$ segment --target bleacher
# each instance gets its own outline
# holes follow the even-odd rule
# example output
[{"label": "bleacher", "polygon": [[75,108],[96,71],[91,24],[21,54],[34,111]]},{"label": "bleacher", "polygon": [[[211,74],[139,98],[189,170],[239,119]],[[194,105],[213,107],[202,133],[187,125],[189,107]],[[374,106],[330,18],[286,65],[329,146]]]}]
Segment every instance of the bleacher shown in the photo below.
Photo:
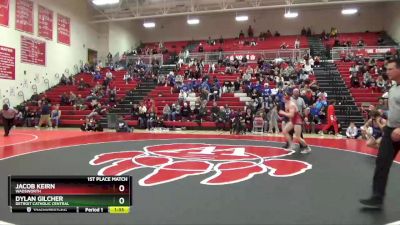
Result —
[{"label": "bleacher", "polygon": [[[91,89],[96,85],[96,81],[94,81],[92,75],[88,73],[79,73],[74,77],[75,81],[75,85],[58,85],[46,91],[45,94],[50,100],[53,106],[60,103],[62,93],[65,93],[69,94],[71,90],[77,96],[80,94],[82,98],[86,98],[91,93]],[[71,104],[67,106],[60,106],[61,113],[60,122],[60,126],[78,126],[82,124],[85,120],[86,116],[90,114],[91,110],[75,110]],[[127,71],[112,71],[114,79],[111,84],[112,87],[115,86],[117,90],[117,94],[116,101],[118,101],[124,97],[128,91],[133,89],[137,87],[138,81],[133,81],[127,84],[123,80],[123,76]],[[78,82],[82,79],[92,87],[86,89],[82,91],[78,91]],[[108,96],[104,96],[99,102],[103,104],[108,100]],[[106,70],[102,70],[100,74],[101,74],[102,78],[100,81],[100,85],[105,76]],[[41,111],[37,106],[29,105],[30,109],[37,110]],[[86,106],[90,104],[89,102],[85,102]],[[44,96],[44,93],[40,95],[40,98]]]},{"label": "bleacher", "polygon": [[[300,48],[309,48],[307,37],[303,36],[290,35],[286,36],[272,37],[261,40],[258,38],[232,38],[224,39],[224,43],[220,44],[219,39],[215,39],[216,43],[215,45],[209,45],[206,40],[201,40],[195,41],[197,43],[197,47],[201,43],[204,49],[204,52],[212,52],[217,51],[221,49],[226,52],[233,51],[264,50],[279,49],[282,43],[285,42],[289,46],[288,49],[293,49],[296,38],[299,38],[300,42]],[[167,42],[163,43],[165,48],[170,52],[181,52],[187,45],[194,41],[178,41],[176,42]],[[158,43],[146,43],[145,48],[153,49],[157,49],[158,53],[160,51]],[[254,46],[244,45],[243,42],[249,42],[252,41],[256,41],[258,45]],[[198,52],[198,47],[194,48],[194,52]]]},{"label": "bleacher", "polygon": [[[300,38],[301,48],[309,47],[307,38],[303,36],[282,36],[267,38],[261,41],[257,38],[237,38],[225,39],[222,45],[217,38],[215,46],[209,45],[206,40],[202,40],[195,43],[202,43],[205,52],[217,51],[220,47],[225,51],[258,50],[279,49],[280,45],[284,42],[289,45],[289,48],[294,48],[294,42],[296,38]],[[363,89],[351,88],[350,84],[349,67],[354,63],[337,61],[336,65],[353,97],[358,107],[367,102],[371,104],[378,104],[378,99],[383,93],[374,93],[373,89]],[[158,116],[162,117],[163,108],[166,103],[170,105],[178,101],[178,93],[171,93],[171,87],[158,86],[150,92],[146,97],[154,99],[155,104]],[[247,102],[252,99],[244,93],[223,93],[217,102],[218,107],[227,105],[234,110],[244,110]],[[64,126],[73,125],[80,125],[91,110],[74,110],[72,106],[61,106],[62,114],[60,125]],[[60,102],[60,96],[65,92],[73,91],[76,95],[81,94],[83,99],[90,94],[90,89],[83,91],[79,91],[76,86],[65,86],[59,85],[46,92],[47,97],[50,99],[53,105]],[[129,84],[125,84],[122,78],[126,71],[114,71],[113,74],[115,80],[111,83],[117,87],[117,101],[123,98],[129,90],[136,88],[138,81],[133,81]],[[351,41],[355,44],[361,37],[366,43],[366,45],[375,45],[380,33],[353,33],[351,34],[339,34],[337,38],[341,41]],[[197,127],[216,128],[216,123],[209,121],[204,121],[201,123],[190,121],[182,122],[178,116],[177,121],[164,121],[164,125],[168,127]],[[208,73],[210,78],[216,77],[222,85],[226,81],[235,81],[240,75],[239,73],[233,74],[224,74],[225,67],[218,67],[214,73],[209,73],[209,66],[211,65],[206,64],[203,72]],[[164,42],[164,47],[171,51],[179,52],[194,41],[176,41],[174,42]],[[91,74],[80,73],[74,77],[76,81],[82,79],[93,87],[96,83],[93,79]],[[191,105],[200,97],[195,93],[190,93],[187,100]],[[125,115],[129,125],[134,126],[138,126],[138,121],[131,118],[130,115]],[[241,42],[255,40],[257,40],[257,46],[244,46]],[[175,73],[183,76],[185,69],[190,69],[188,65],[184,65]],[[150,49],[154,48],[158,50],[158,43],[148,43],[144,45]],[[211,100],[207,105],[208,112],[212,107],[213,103]],[[324,44],[333,44],[334,39],[331,39]],[[270,89],[275,87],[274,82],[270,82]],[[248,65],[254,69],[257,65],[253,63]],[[101,71],[102,78],[104,78],[106,71]],[[315,80],[315,76],[310,76],[311,81]],[[321,124],[316,126],[319,128],[324,125]],[[245,66],[240,70],[245,71]],[[372,74],[375,79],[377,74]],[[199,50],[196,46],[195,51]],[[255,82],[254,78],[251,82]],[[108,99],[107,95],[104,99]]]},{"label": "bleacher", "polygon": [[[158,86],[148,94],[147,98],[153,99],[155,104],[158,116],[162,118],[163,116],[163,109],[166,104],[171,105],[176,102],[177,104],[179,93],[171,93],[171,86]],[[228,105],[230,109],[237,111],[238,110],[244,111],[246,103],[251,101],[251,99],[246,93],[240,92],[242,93],[223,93],[220,98],[216,102],[218,107]],[[208,113],[205,119],[201,123],[192,121],[181,121],[178,115],[176,121],[164,121],[164,126],[169,127],[205,128],[216,128],[216,122],[209,121],[211,113],[209,112],[213,106],[213,101],[209,101],[207,104],[207,109]],[[226,81],[235,81],[242,76],[239,74],[224,74],[221,72],[225,71],[225,67],[223,66],[216,69],[215,73],[208,74],[211,79],[217,78],[222,85]],[[186,101],[193,105],[199,97],[197,93],[190,93]],[[137,120],[132,120],[130,115],[126,115],[125,118],[129,125],[135,126],[139,125]],[[189,68],[188,65],[183,65],[176,73],[183,75],[185,70]],[[269,85],[270,88],[275,88],[276,84],[272,81]],[[310,81],[314,81],[316,79],[313,75],[309,77]],[[208,72],[208,64],[204,68],[204,72]],[[252,77],[251,83],[255,83],[256,81],[255,77]],[[323,124],[320,124],[315,127],[320,130]],[[247,64],[253,68],[257,66],[256,64]],[[240,70],[246,70],[247,67],[241,67]],[[188,82],[184,79],[184,83]]]},{"label": "bleacher", "polygon": [[[359,32],[357,33],[339,33],[337,36],[337,40],[341,43],[349,41],[351,41],[352,45],[355,46],[360,39],[364,40],[366,46],[378,46],[378,39],[381,33],[377,32]],[[333,47],[335,40],[335,38],[331,38],[328,40],[323,40],[324,45],[329,49]]]},{"label": "bleacher", "polygon": [[[352,88],[351,86],[350,79],[350,75],[349,68],[356,63],[352,62],[349,62],[337,61],[335,62],[340,73],[342,77],[345,82],[347,87],[350,91],[358,107],[361,107],[364,103],[376,105],[377,104],[379,99],[382,95],[384,93],[374,91],[374,89],[372,88]],[[371,74],[372,78],[375,80],[378,76],[378,74],[372,73]],[[383,62],[377,61],[377,65],[380,66],[384,63]]]}]

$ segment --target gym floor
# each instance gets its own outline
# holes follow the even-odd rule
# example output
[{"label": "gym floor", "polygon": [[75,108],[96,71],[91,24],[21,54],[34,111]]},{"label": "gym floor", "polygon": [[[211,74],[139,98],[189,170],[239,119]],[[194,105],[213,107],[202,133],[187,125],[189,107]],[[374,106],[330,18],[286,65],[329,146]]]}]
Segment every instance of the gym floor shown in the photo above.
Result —
[{"label": "gym floor", "polygon": [[[9,138],[0,137],[0,173],[3,180],[1,190],[0,220],[13,224],[385,224],[399,220],[400,202],[399,196],[400,176],[399,156],[392,167],[385,205],[382,210],[370,210],[362,208],[358,200],[369,196],[375,157],[377,150],[366,147],[364,141],[316,135],[305,137],[312,149],[312,153],[304,155],[295,151],[283,149],[284,139],[279,135],[230,135],[225,132],[210,132],[190,131],[114,133],[116,132],[87,133],[71,129],[46,130],[26,129],[13,129]],[[7,175],[130,175],[133,179],[133,203],[130,213],[126,215],[94,214],[11,214],[7,204]]]}]

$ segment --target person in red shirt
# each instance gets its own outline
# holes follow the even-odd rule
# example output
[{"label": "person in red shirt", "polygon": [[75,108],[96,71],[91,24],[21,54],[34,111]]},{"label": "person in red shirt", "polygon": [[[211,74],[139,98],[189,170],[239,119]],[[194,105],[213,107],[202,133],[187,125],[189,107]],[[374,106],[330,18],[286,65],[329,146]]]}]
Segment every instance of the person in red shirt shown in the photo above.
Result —
[{"label": "person in red shirt", "polygon": [[330,104],[327,109],[327,124],[323,127],[322,132],[322,133],[326,131],[332,127],[333,125],[334,130],[336,135],[339,135],[339,131],[338,127],[337,118],[336,118],[334,105],[336,101],[334,99],[330,101]]}]

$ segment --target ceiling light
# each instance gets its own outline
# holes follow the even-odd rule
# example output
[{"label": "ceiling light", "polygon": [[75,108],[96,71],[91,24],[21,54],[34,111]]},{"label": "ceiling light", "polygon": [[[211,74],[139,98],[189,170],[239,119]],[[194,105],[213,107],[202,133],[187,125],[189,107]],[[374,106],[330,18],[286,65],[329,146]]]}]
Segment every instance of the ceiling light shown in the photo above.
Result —
[{"label": "ceiling light", "polygon": [[120,2],[119,0],[92,0],[92,3],[98,6],[107,5],[116,4]]},{"label": "ceiling light", "polygon": [[298,17],[298,12],[291,12],[290,10],[288,11],[284,14],[285,19],[286,18],[294,18]]},{"label": "ceiling light", "polygon": [[352,15],[357,13],[358,11],[358,9],[354,8],[346,8],[348,9],[343,9],[342,12],[343,15]]},{"label": "ceiling light", "polygon": [[236,21],[242,22],[243,21],[247,21],[248,20],[248,16],[246,15],[239,15],[241,16],[237,16],[235,17]]},{"label": "ceiling light", "polygon": [[200,20],[196,18],[190,18],[192,19],[188,19],[187,22],[189,25],[196,25],[200,23]]},{"label": "ceiling light", "polygon": [[155,27],[155,23],[153,22],[144,22],[143,25],[145,28],[154,28]]}]

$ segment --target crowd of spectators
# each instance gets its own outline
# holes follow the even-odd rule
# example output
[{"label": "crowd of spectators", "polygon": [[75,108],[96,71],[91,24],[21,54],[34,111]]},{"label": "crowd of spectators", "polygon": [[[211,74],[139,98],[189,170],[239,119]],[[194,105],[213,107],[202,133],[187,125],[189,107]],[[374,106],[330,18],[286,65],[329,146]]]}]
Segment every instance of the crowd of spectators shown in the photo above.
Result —
[{"label": "crowd of spectators", "polygon": [[371,58],[365,58],[361,56],[355,57],[350,57],[343,59],[348,62],[350,61],[355,63],[349,68],[351,82],[351,86],[355,88],[360,88],[371,89],[376,93],[382,93],[382,95],[379,99],[377,105],[370,104],[367,109],[362,109],[365,115],[365,124],[359,127],[352,121],[346,131],[347,138],[354,139],[365,139],[367,146],[374,148],[378,148],[383,132],[383,128],[386,124],[388,105],[387,99],[388,97],[388,91],[393,85],[397,85],[395,81],[390,81],[386,73],[387,69],[388,60],[399,57],[398,52],[394,53],[388,53],[385,55],[385,59],[382,64]]},{"label": "crowd of spectators", "polygon": [[[283,97],[285,92],[294,92],[293,99],[301,98],[305,104],[300,105],[301,114],[306,117],[307,132],[316,132],[315,125],[323,123],[325,119],[325,109],[328,105],[326,92],[320,89],[315,79],[310,79],[313,75],[313,68],[319,66],[320,62],[319,57],[312,57],[306,55],[299,61],[286,61],[281,59],[269,60],[259,58],[256,64],[248,64],[246,59],[221,59],[215,64],[207,65],[201,60],[193,60],[187,64],[179,63],[176,70],[166,74],[159,74],[157,78],[158,85],[171,87],[171,93],[179,93],[176,101],[172,104],[165,104],[162,113],[158,113],[153,99],[148,99],[138,105],[134,105],[132,109],[132,119],[138,119],[140,127],[149,129],[155,126],[160,126],[165,121],[195,121],[200,124],[206,121],[211,121],[216,123],[218,129],[229,130],[233,133],[240,133],[252,131],[254,121],[261,117],[264,122],[264,132],[279,132],[278,122],[285,120],[277,115],[278,110],[284,108]],[[244,108],[239,109],[228,104],[218,105],[223,93],[245,93],[249,99]],[[217,77],[229,75],[237,76],[236,80],[221,80]],[[192,100],[191,96],[197,96],[196,100]],[[213,106],[208,107],[210,100]]]}]

